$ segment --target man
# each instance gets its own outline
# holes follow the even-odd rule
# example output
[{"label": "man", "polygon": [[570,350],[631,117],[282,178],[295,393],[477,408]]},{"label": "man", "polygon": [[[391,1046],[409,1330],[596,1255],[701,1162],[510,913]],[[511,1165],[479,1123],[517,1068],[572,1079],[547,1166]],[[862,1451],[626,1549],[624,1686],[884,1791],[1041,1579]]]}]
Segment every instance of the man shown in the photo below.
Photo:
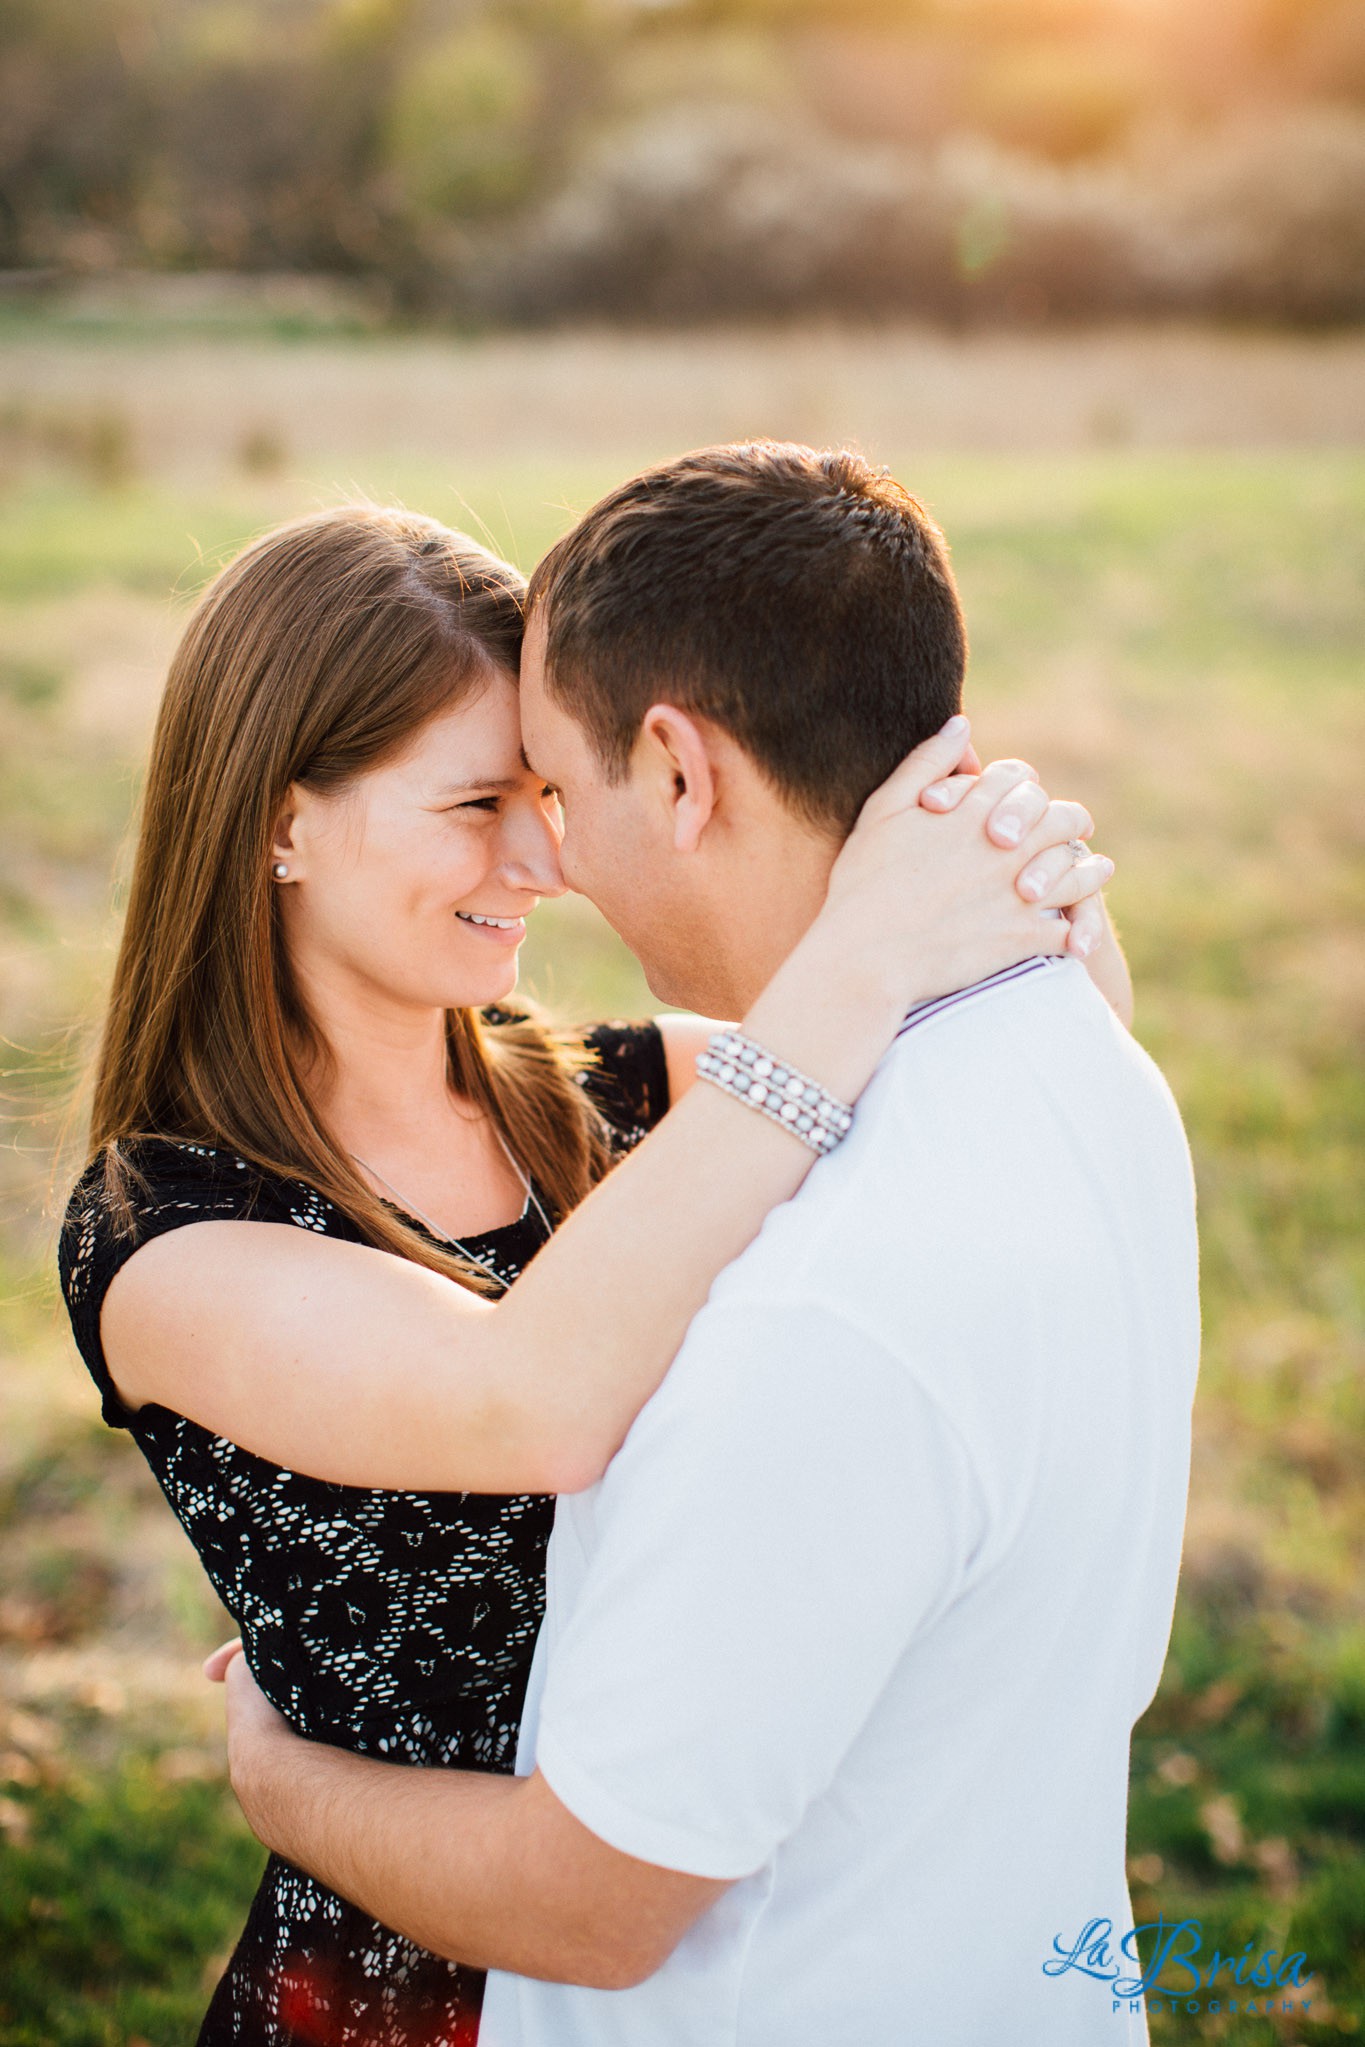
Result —
[{"label": "man", "polygon": [[[833,2047],[990,2047],[1146,2038],[1129,1956],[1124,1844],[1129,1732],[1155,1690],[1168,1636],[1180,1549],[1199,1330],[1189,1154],[1166,1086],[1075,962],[1038,960],[913,1014],[861,1103],[853,1131],[724,1276],[600,1486],[560,1502],[517,1780],[406,1770],[298,1742],[231,1666],[233,1774],[249,1818],[270,1845],[429,1948],[490,1967],[483,2047]],[[600,903],[666,1000],[739,1016],[816,912],[836,850],[870,788],[957,707],[966,653],[942,538],[906,492],[853,457],[766,445],[706,451],[637,478],[604,501],[546,558],[532,584],[522,689],[527,758],[564,792],[566,877]],[[1123,989],[1113,942],[1098,974]]]}]

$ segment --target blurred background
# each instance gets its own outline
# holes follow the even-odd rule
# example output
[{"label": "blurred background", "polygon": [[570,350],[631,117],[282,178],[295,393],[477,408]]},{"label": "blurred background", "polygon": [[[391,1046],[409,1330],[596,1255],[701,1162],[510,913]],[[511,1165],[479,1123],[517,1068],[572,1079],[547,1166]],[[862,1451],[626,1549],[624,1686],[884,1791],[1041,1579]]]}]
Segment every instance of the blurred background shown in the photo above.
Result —
[{"label": "blurred background", "polygon": [[30,291],[70,273],[284,270],[353,279],[355,316],[446,314],[539,321],[581,314],[653,319],[799,311],[911,312],[955,321],[1183,311],[1314,321],[1351,319],[1365,311],[1365,11],[1358,0],[835,0],[8,0],[0,40],[4,101],[0,263],[22,268]]},{"label": "blurred background", "polygon": [[[0,2047],[177,2047],[191,2038],[262,1861],[224,1788],[217,1703],[197,1661],[229,1628],[130,1443],[102,1429],[51,1281],[55,1215],[80,1155],[75,1093],[116,941],[128,832],[165,663],[195,592],[237,545],[271,521],[354,494],[402,501],[469,529],[527,568],[576,514],[633,468],[693,444],[760,433],[856,444],[922,495],[950,534],[974,641],[969,696],[983,752],[1021,752],[1095,810],[1138,988],[1137,1032],[1169,1074],[1188,1122],[1201,1188],[1206,1330],[1189,1543],[1170,1664],[1134,1749],[1130,1877],[1139,1919],[1200,1917],[1206,1953],[1304,1949],[1314,1974],[1308,2014],[1159,2013],[1154,2040],[1313,2044],[1354,2038],[1365,2023],[1365,1249],[1365,943],[1365,704],[1365,0],[156,0],[8,0],[0,16],[0,1830]],[[638,973],[585,904],[538,912],[527,979],[568,1018],[648,1012]]]}]

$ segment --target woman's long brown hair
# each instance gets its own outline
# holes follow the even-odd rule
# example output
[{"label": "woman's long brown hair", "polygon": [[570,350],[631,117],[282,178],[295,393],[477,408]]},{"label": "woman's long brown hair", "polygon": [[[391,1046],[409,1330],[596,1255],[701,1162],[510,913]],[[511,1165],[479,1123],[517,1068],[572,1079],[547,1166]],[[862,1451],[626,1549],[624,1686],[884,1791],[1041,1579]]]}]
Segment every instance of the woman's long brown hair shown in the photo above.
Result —
[{"label": "woman's long brown hair", "polygon": [[[295,520],[250,544],[207,588],[174,655],[153,741],[126,916],[95,1073],[88,1160],[103,1153],[106,1195],[130,1222],[138,1140],[156,1137],[225,1148],[273,1174],[302,1180],[352,1218],[370,1243],[479,1286],[477,1270],[432,1246],[373,1193],[316,1112],[303,1078],[329,1052],[290,975],[271,870],[272,839],[291,783],[332,791],[391,756],[432,716],[481,686],[495,666],[516,674],[522,633],[524,584],[518,573],[459,534],[406,511],[353,506]],[[451,1084],[485,1110],[561,1216],[585,1194],[606,1163],[596,1116],[574,1078],[573,1047],[532,1017],[502,1021],[462,1008],[446,1012]]]}]

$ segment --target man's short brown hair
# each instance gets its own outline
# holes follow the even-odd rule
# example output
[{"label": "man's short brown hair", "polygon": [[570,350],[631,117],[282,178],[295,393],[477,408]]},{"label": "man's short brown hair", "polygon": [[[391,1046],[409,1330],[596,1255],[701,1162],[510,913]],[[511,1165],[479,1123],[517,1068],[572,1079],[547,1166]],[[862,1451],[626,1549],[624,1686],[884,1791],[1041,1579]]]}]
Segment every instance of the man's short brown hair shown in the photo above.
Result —
[{"label": "man's short brown hair", "polygon": [[959,709],[966,657],[965,629],[943,535],[908,490],[854,453],[761,441],[704,449],[640,474],[605,497],[544,558],[532,578],[526,608],[543,607],[547,625],[546,676],[548,692],[585,727],[610,781],[624,778],[646,709],[661,699],[714,722],[747,751],[797,811],[820,826],[847,833],[865,799],[902,757]]}]

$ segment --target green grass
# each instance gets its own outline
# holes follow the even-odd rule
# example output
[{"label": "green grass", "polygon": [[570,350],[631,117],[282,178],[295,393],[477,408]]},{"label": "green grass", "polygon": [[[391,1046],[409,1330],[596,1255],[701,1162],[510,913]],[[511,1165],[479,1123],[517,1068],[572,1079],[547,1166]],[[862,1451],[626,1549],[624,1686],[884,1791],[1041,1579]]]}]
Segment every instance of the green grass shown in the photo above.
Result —
[{"label": "green grass", "polygon": [[[1033,757],[1052,786],[1084,795],[1120,865],[1112,896],[1136,972],[1140,1034],[1168,1072],[1188,1122],[1200,1186],[1206,1328],[1190,1536],[1171,1661],[1135,1744],[1130,1852],[1138,1917],[1200,1918],[1206,1949],[1302,1947],[1316,1976],[1308,2021],[1183,2012],[1153,2018],[1154,2041],[1317,2042],[1354,2038],[1365,2025],[1365,1238],[1365,973],[1359,939],[1365,895],[1359,767],[1365,723],[1365,460],[1321,453],[1246,456],[1141,452],[914,461],[883,450],[950,531],[973,632],[972,704],[984,747]],[[175,1707],[152,1742],[127,1679],[129,1614],[168,1666],[201,1654],[222,1625],[185,1552],[158,1549],[166,1511],[127,1446],[94,1430],[61,1333],[32,1292],[44,1246],[31,1220],[15,1219],[0,1249],[25,1304],[7,1311],[0,1573],[41,1642],[64,1644],[76,1672],[19,1715],[62,1736],[62,1767],[0,1727],[0,1753],[17,1772],[0,1807],[0,2046],[187,2040],[204,2001],[205,1966],[229,1944],[260,1864],[217,1779],[178,1775],[157,1753],[215,1755],[212,1722]],[[95,490],[74,459],[21,468],[0,496],[0,936],[20,989],[3,1013],[11,1117],[38,1186],[54,1095],[72,1057],[64,1032],[92,1011],[108,960],[110,875],[134,785],[150,699],[130,697],[125,730],[88,714],[105,627],[164,648],[167,592],[190,593],[223,552],[262,524],[338,494],[333,479],[473,525],[526,563],[622,470],[591,461],[455,477],[411,461],[359,472],[341,447],[333,465],[300,485],[232,477],[191,494],[151,476]],[[638,1009],[645,999],[635,968],[580,904],[548,906],[531,949],[531,979],[569,1014]],[[123,1705],[82,1717],[81,1686],[97,1698],[105,1667],[122,1674]]]},{"label": "green grass", "polygon": [[[1186,1592],[1160,1697],[1139,1728],[1133,1758],[1130,1837],[1137,1922],[1200,1920],[1205,1962],[1216,1951],[1237,1956],[1251,1939],[1254,1955],[1304,1953],[1309,2017],[1284,2035],[1310,2043],[1352,2036],[1359,2029],[1365,1966],[1365,1635],[1359,1625],[1323,1624],[1256,1601],[1248,1584]],[[1187,2013],[1163,2011],[1152,2027],[1155,2041],[1216,2038],[1249,2043],[1272,2037],[1263,2019],[1246,2019],[1245,2003],[1236,2023],[1219,2030],[1204,2011],[1196,2028]],[[1168,1984],[1185,1981],[1177,1971],[1167,1971]]]},{"label": "green grass", "polygon": [[241,1901],[250,1895],[265,1860],[221,1781],[178,1780],[185,1756],[174,1749],[139,1748],[110,1757],[100,1768],[46,1769],[36,1788],[11,1792],[9,1801],[27,1816],[27,1844],[11,1848],[0,1865],[0,2035],[9,2047],[120,2047],[138,2037],[155,2043],[188,2043],[197,2032],[209,1992],[206,1963],[223,1961],[241,1926]]}]

